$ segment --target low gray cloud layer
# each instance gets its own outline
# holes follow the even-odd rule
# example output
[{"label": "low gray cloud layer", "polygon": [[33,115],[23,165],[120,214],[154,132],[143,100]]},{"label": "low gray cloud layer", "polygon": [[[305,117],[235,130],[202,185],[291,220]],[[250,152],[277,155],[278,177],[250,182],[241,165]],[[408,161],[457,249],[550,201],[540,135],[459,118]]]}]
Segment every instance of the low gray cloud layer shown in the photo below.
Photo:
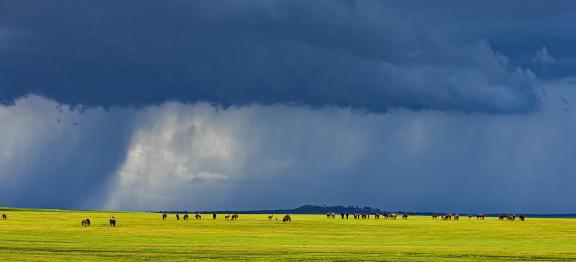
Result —
[{"label": "low gray cloud layer", "polygon": [[575,167],[572,159],[576,146],[571,138],[576,130],[572,105],[576,102],[573,80],[546,83],[548,93],[542,110],[538,113],[515,115],[470,114],[453,112],[400,110],[382,114],[360,114],[348,109],[328,108],[313,110],[290,106],[252,106],[222,109],[204,103],[193,106],[171,103],[134,110],[115,108],[105,112],[100,109],[88,109],[82,114],[66,112],[60,124],[47,119],[60,113],[54,102],[35,97],[18,101],[15,106],[0,107],[0,121],[13,123],[0,131],[2,147],[0,162],[1,196],[5,205],[136,210],[179,209],[245,209],[291,207],[306,203],[368,205],[394,210],[448,210],[462,212],[571,212],[574,192],[571,188],[576,181],[572,173]]}]

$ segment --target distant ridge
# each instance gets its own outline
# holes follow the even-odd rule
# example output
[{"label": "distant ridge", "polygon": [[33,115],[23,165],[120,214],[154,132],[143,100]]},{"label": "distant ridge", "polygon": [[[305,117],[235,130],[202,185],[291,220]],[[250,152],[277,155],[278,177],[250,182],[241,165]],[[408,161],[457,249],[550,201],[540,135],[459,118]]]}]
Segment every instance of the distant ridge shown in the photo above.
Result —
[{"label": "distant ridge", "polygon": [[[352,214],[357,213],[374,214],[393,213],[414,215],[423,216],[430,216],[433,214],[440,214],[451,213],[456,214],[457,212],[442,211],[436,212],[431,212],[427,211],[423,212],[413,211],[401,211],[383,210],[366,206],[367,207],[349,206],[340,206],[342,205],[332,206],[304,205],[299,207],[291,209],[256,210],[221,210],[215,211],[211,210],[197,211],[158,211],[156,212],[177,213],[192,213],[196,212],[205,213],[216,213],[220,214],[227,213],[250,214],[316,214],[337,213],[335,214],[345,213]],[[554,214],[536,214],[522,213],[503,212],[499,213],[484,213],[485,216],[496,217],[502,214],[508,214],[525,215],[529,217],[554,218],[576,218],[576,213]],[[463,216],[470,215],[475,215],[478,213],[457,213]]]}]

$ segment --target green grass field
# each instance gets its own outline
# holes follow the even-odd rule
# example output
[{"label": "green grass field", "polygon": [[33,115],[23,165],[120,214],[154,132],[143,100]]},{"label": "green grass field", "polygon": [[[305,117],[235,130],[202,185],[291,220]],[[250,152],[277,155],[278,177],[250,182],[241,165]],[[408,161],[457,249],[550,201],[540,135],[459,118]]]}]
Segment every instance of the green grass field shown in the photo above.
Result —
[{"label": "green grass field", "polygon": [[[555,261],[576,261],[576,219],[543,219],[529,218],[524,222],[499,221],[495,218],[487,218],[483,221],[474,219],[462,218],[458,221],[433,220],[429,217],[411,217],[407,220],[355,220],[327,219],[322,215],[293,215],[291,223],[268,221],[266,215],[240,215],[239,221],[225,221],[222,214],[215,221],[208,215],[204,215],[202,220],[176,221],[173,214],[164,222],[160,214],[148,213],[123,213],[46,210],[6,210],[0,212],[8,214],[8,220],[0,222],[0,257],[2,261],[39,260],[105,261],[116,260],[188,261],[193,260],[356,260],[429,261],[449,260],[456,261],[532,260]],[[109,227],[108,218],[113,215],[118,219],[118,227]],[[84,228],[79,224],[86,216],[92,220],[92,226]]]}]

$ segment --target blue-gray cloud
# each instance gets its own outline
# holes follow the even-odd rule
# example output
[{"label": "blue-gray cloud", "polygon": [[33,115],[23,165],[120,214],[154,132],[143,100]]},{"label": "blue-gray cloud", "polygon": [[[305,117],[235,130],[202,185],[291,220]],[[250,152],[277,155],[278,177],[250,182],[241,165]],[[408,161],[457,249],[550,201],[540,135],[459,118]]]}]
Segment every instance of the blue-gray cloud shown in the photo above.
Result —
[{"label": "blue-gray cloud", "polygon": [[[445,10],[422,2],[366,1],[258,1],[173,1],[160,5],[152,1],[79,2],[73,1],[54,1],[0,2],[0,26],[11,36],[0,45],[0,101],[11,103],[17,98],[31,93],[47,97],[66,104],[90,106],[142,106],[170,101],[189,103],[202,101],[223,105],[272,104],[283,103],[315,107],[332,105],[357,108],[374,112],[385,112],[392,108],[429,109],[495,113],[528,112],[538,110],[541,101],[536,76],[528,69],[521,68],[489,45],[482,31],[472,36],[460,37],[459,32],[477,28],[472,21],[455,30],[455,25],[446,26],[446,18],[436,19]],[[455,5],[455,14],[459,10],[471,12],[467,6]],[[514,22],[522,24],[524,17],[520,15]],[[447,7],[456,3],[439,3]]]}]

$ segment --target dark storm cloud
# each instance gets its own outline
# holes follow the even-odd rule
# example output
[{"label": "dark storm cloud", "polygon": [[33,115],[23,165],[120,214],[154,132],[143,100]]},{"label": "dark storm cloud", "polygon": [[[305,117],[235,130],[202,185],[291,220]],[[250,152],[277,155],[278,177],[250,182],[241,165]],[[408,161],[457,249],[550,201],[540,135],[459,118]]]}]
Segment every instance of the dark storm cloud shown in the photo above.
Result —
[{"label": "dark storm cloud", "polygon": [[[391,108],[429,109],[500,113],[537,111],[540,104],[536,77],[529,70],[520,68],[488,44],[494,41],[503,46],[510,38],[502,37],[506,32],[529,31],[531,23],[527,16],[512,12],[521,1],[511,1],[499,5],[487,3],[476,10],[453,1],[431,6],[430,2],[376,1],[173,1],[161,3],[151,1],[17,1],[1,1],[0,6],[0,28],[5,36],[0,41],[0,101],[6,104],[29,93],[41,95],[62,103],[90,106],[143,106],[173,100],[189,103],[203,101],[227,106],[231,105],[288,103],[313,107],[331,105],[359,108],[375,112],[384,112]],[[552,14],[558,11],[567,12],[560,2],[540,8],[538,2],[528,2],[524,5],[531,12],[541,11],[548,15],[536,16],[544,22],[555,24],[557,20]],[[470,15],[475,10],[494,21],[503,20],[501,35],[489,34],[493,28],[479,28],[478,22],[484,22],[482,15]],[[526,54],[528,61],[545,43],[539,43]],[[552,55],[556,52],[550,43],[547,47]],[[489,25],[500,26],[495,22],[487,21]],[[543,33],[534,37],[548,37]]]}]

